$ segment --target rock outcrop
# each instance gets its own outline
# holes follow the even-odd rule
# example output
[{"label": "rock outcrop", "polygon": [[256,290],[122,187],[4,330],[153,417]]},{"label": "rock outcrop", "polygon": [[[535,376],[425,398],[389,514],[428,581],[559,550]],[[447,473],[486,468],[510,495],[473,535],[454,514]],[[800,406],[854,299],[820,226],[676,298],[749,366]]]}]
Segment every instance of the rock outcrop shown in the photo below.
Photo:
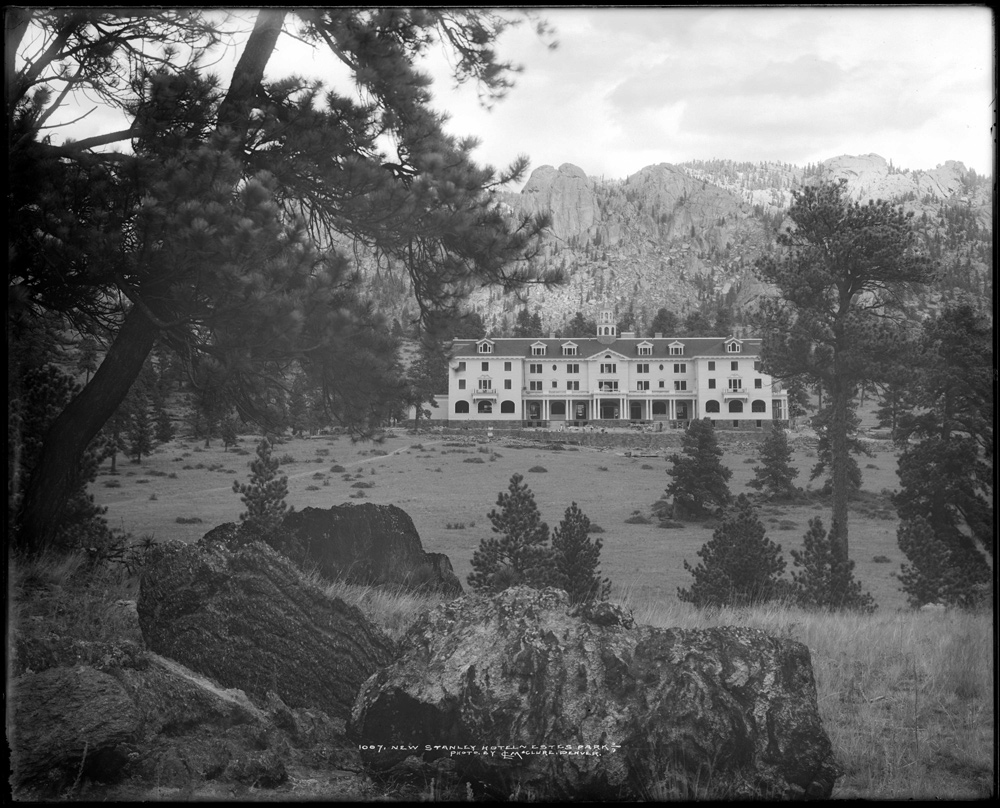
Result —
[{"label": "rock outcrop", "polygon": [[121,683],[109,674],[90,667],[57,667],[15,678],[10,694],[13,719],[10,738],[13,786],[33,785],[37,787],[59,789],[77,778],[113,779],[129,760],[130,744],[138,739],[142,726],[141,715]]},{"label": "rock outcrop", "polygon": [[316,709],[291,709],[275,693],[268,693],[265,705],[257,708],[241,690],[226,689],[174,661],[155,654],[144,653],[103,670],[86,665],[56,667],[14,678],[9,693],[13,707],[9,738],[15,795],[25,799],[65,796],[72,785],[93,782],[111,785],[129,779],[162,788],[202,792],[212,783],[277,788],[287,780],[289,770],[308,763],[321,751],[327,768],[358,768],[357,751],[344,739],[344,724]]},{"label": "rock outcrop", "polygon": [[272,690],[290,707],[316,707],[334,716],[347,717],[360,685],[377,669],[394,659],[395,645],[356,608],[328,595],[305,579],[293,563],[261,543],[230,551],[219,545],[195,546],[172,542],[152,549],[143,571],[137,607],[140,627],[149,650],[178,661],[229,688],[238,688],[260,701]]},{"label": "rock outcrop", "polygon": [[512,588],[494,597],[468,596],[444,605],[422,618],[408,631],[399,660],[375,674],[360,691],[348,729],[370,771],[392,776],[440,776],[445,761],[456,779],[491,797],[528,796],[551,799],[636,800],[679,798],[784,798],[829,796],[839,772],[819,717],[809,651],[804,645],[746,628],[690,630],[637,627],[622,609],[606,604],[573,613],[562,591]]},{"label": "rock outcrop", "polygon": [[314,566],[325,578],[367,585],[390,585],[416,590],[435,591],[450,596],[460,596],[464,591],[446,555],[426,553],[410,516],[395,505],[360,504],[347,504],[326,509],[308,508],[293,512],[286,517],[284,527],[302,550],[306,563]]}]

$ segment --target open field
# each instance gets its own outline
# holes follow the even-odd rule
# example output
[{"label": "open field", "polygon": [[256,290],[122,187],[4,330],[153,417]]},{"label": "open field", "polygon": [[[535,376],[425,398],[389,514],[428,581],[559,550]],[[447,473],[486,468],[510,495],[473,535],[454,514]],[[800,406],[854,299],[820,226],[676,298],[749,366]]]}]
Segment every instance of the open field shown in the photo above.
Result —
[{"label": "open field", "polygon": [[[487,515],[514,473],[521,473],[531,487],[543,518],[554,529],[573,500],[603,530],[602,572],[612,580],[617,596],[627,593],[641,601],[674,600],[678,587],[691,585],[682,562],[697,563],[697,551],[711,536],[711,528],[695,524],[671,531],[659,528],[650,508],[668,485],[666,450],[655,457],[626,457],[623,450],[568,445],[560,451],[498,433],[490,443],[484,435],[461,437],[432,430],[415,436],[400,429],[389,431],[384,443],[352,443],[348,437],[328,436],[288,439],[273,450],[288,478],[288,503],[297,509],[363,502],[398,505],[411,516],[427,551],[446,553],[463,583],[471,570],[472,553],[492,529]],[[162,446],[138,465],[119,458],[117,475],[111,475],[106,462],[92,488],[98,503],[108,506],[109,524],[138,536],[195,541],[216,524],[236,520],[244,505],[232,490],[233,479],[246,482],[257,439],[245,435],[236,450],[224,451],[219,440],[206,450],[199,442],[179,440]],[[877,501],[853,507],[850,528],[851,556],[856,560],[856,574],[883,609],[895,610],[907,605],[894,576],[904,558],[896,544],[896,514]],[[790,506],[765,506],[760,513],[772,539],[781,544],[791,568],[790,548],[800,546],[810,518],[819,515],[829,528],[829,506],[811,504]],[[723,462],[734,472],[729,486],[735,495],[746,491],[755,466],[757,433],[720,433],[720,442],[726,452]],[[875,493],[897,487],[895,452],[886,447],[870,458],[860,457],[865,491]],[[801,472],[795,483],[805,487],[814,461],[807,447],[795,451],[794,464]],[[638,510],[651,524],[626,523]],[[370,488],[353,487],[360,482],[373,484]]]}]

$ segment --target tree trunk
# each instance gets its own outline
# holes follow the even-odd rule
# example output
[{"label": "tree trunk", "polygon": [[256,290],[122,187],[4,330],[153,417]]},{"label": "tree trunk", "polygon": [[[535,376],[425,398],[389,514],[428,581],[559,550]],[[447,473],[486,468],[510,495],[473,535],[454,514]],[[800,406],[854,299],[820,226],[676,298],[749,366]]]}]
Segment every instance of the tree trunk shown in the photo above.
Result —
[{"label": "tree trunk", "polygon": [[69,497],[80,482],[80,461],[90,442],[123,402],[152,348],[159,330],[140,307],[133,307],[126,315],[121,327],[105,358],[91,380],[57,417],[45,437],[39,458],[25,494],[15,544],[32,553],[41,552],[52,545],[59,530]]}]

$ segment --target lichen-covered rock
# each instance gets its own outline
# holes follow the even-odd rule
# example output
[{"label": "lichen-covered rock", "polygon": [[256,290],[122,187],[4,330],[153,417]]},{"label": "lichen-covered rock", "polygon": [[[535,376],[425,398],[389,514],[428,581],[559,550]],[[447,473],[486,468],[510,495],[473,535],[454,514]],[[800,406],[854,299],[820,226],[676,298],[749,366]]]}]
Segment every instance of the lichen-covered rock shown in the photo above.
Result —
[{"label": "lichen-covered rock", "polygon": [[290,707],[316,707],[334,716],[347,717],[360,685],[378,668],[395,658],[395,645],[356,608],[329,596],[305,579],[302,573],[288,560],[261,543],[230,551],[220,546],[193,546],[175,542],[154,547],[142,572],[138,605],[139,622],[147,647],[159,654],[174,659],[230,688],[238,688],[262,702],[272,690]]},{"label": "lichen-covered rock", "polygon": [[513,588],[492,597],[470,596],[445,604],[419,620],[407,633],[400,658],[364,683],[347,730],[371,772],[401,776],[406,772],[431,776],[437,758],[451,756],[455,763],[455,776],[494,797],[507,797],[514,793],[550,798],[608,800],[725,797],[788,798],[829,796],[839,772],[819,718],[809,652],[804,645],[743,627],[690,630],[636,627],[627,613],[614,606],[572,610],[562,591]]},{"label": "lichen-covered rock", "polygon": [[331,580],[342,579],[348,582],[369,585],[387,584],[417,590],[434,591],[456,597],[464,593],[462,587],[446,555],[425,552],[418,533],[409,515],[396,505],[347,504],[326,509],[306,508],[288,514],[282,526],[302,549],[306,563],[314,565],[323,576]]}]

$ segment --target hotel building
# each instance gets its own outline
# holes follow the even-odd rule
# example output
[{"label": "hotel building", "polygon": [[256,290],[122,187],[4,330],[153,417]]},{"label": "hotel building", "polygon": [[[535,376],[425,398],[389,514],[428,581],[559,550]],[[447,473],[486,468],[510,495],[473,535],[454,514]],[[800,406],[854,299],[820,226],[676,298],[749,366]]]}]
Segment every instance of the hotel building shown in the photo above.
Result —
[{"label": "hotel building", "polygon": [[454,341],[449,369],[448,422],[519,422],[535,426],[615,426],[631,422],[664,424],[659,427],[682,427],[692,419],[710,418],[720,427],[743,428],[765,427],[769,422],[787,420],[787,393],[760,368],[760,340],[716,337],[672,338],[657,334],[651,338],[640,338],[630,332],[618,334],[611,309],[600,312],[595,338],[504,338]]}]

